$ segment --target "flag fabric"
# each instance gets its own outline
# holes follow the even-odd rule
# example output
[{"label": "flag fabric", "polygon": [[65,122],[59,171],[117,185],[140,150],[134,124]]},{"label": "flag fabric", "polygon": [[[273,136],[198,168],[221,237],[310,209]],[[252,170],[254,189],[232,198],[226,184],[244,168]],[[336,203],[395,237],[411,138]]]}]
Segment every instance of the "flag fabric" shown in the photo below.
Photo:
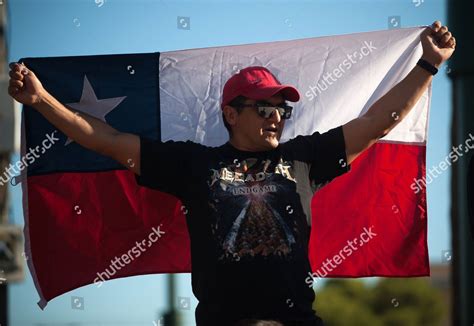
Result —
[{"label": "flag fabric", "polygon": [[[222,121],[220,103],[223,86],[229,77],[248,66],[265,66],[284,84],[294,85],[302,95],[284,129],[281,142],[317,131],[322,133],[358,117],[409,73],[423,52],[419,38],[424,27],[399,29],[285,41],[140,54],[102,55],[21,59],[38,77],[46,89],[61,102],[76,111],[91,114],[119,130],[159,140],[188,140],[210,146],[220,146],[229,139]],[[22,161],[26,167],[22,182],[27,262],[40,297],[39,307],[44,308],[49,300],[70,290],[93,283],[98,286],[110,279],[135,275],[191,271],[190,243],[186,227],[185,210],[179,199],[170,194],[138,186],[131,172],[115,161],[84,148],[67,137],[32,108],[24,107],[22,121]],[[318,189],[312,200],[311,237],[309,245],[309,257],[313,272],[312,277],[419,276],[429,275],[427,241],[426,186],[424,182],[427,127],[431,85],[407,117],[393,130],[353,162],[351,171]]]}]

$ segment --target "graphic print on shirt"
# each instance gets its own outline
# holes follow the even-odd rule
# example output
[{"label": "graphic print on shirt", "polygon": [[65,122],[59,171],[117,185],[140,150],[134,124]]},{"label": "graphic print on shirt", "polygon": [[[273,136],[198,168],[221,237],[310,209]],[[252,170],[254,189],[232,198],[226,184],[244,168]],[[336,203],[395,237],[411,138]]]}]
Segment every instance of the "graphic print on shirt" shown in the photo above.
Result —
[{"label": "graphic print on shirt", "polygon": [[264,257],[286,257],[291,254],[293,247],[297,242],[298,230],[293,214],[293,205],[288,205],[289,201],[294,202],[296,182],[290,162],[284,162],[280,159],[277,163],[261,159],[251,158],[240,162],[235,160],[226,164],[222,162],[218,169],[211,169],[211,176],[208,182],[211,192],[211,207],[214,211],[214,218],[212,222],[212,230],[219,247],[219,260],[234,261],[245,258]]}]

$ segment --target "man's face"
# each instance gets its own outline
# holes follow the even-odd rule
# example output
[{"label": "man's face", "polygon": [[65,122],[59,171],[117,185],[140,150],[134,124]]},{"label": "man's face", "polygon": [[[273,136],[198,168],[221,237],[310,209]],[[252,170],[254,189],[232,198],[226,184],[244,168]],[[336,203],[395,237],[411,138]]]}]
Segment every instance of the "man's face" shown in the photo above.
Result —
[{"label": "man's face", "polygon": [[[252,151],[259,151],[270,150],[277,147],[285,124],[285,119],[281,119],[279,112],[277,110],[267,119],[259,115],[255,106],[247,106],[242,108],[241,112],[232,118],[233,135],[232,137],[234,142],[238,143],[242,149]],[[277,94],[263,101],[276,105],[284,103],[284,99],[281,94]],[[246,99],[243,103],[251,105],[256,103],[256,100]]]}]

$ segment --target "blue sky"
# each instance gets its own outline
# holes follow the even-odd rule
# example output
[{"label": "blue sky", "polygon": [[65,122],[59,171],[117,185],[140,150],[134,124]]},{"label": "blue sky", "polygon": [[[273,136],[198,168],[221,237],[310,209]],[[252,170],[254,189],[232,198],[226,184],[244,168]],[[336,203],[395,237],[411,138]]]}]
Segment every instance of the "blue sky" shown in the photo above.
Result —
[{"label": "blue sky", "polygon": [[[446,1],[427,0],[416,3],[411,0],[383,1],[379,0],[351,1],[257,1],[192,1],[88,0],[80,1],[40,0],[15,0],[8,3],[9,21],[8,32],[9,62],[25,57],[71,56],[83,55],[153,52],[274,41],[388,29],[388,16],[401,16],[401,27],[427,25],[438,19],[446,24]],[[36,304],[38,297],[27,270],[25,283],[10,285],[10,325],[32,325],[76,322],[85,325],[153,325],[166,307],[165,275],[150,275],[109,281],[99,289],[93,285],[74,290],[50,302],[45,311],[41,311]],[[450,152],[451,94],[451,84],[443,69],[434,79],[429,126],[429,135],[427,149],[427,167],[438,165]],[[441,262],[441,251],[450,249],[449,198],[449,182],[452,171],[448,169],[428,185],[428,240],[431,262]],[[12,223],[23,225],[23,218],[21,210],[21,188],[12,186]],[[180,285],[176,296],[192,297],[189,274],[183,274],[178,277]],[[191,310],[182,310],[187,325],[194,325],[194,309],[197,303],[193,297]],[[177,16],[190,17],[190,30],[177,29]],[[71,309],[71,296],[84,297],[84,310]]]}]

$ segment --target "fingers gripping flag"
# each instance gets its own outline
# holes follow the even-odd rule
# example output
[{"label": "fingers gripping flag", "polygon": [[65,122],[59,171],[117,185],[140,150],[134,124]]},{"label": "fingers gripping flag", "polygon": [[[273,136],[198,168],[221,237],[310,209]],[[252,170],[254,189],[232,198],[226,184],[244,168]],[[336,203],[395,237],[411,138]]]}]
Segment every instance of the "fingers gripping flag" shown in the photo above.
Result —
[{"label": "fingers gripping flag", "polygon": [[[424,28],[418,27],[336,36],[157,53],[21,59],[35,73],[50,93],[73,110],[90,114],[119,130],[159,140],[188,140],[210,146],[219,146],[229,139],[222,121],[220,105],[222,88],[228,78],[246,66],[266,66],[281,81],[295,86],[303,95],[285,126],[281,142],[316,131],[324,132],[358,117],[408,74],[422,54],[419,37]],[[143,274],[191,271],[190,246],[185,217],[186,211],[179,199],[170,194],[137,186],[132,173],[115,161],[86,149],[64,135],[32,108],[23,110],[22,158],[29,158],[23,184],[26,248],[29,267],[41,299],[39,305],[44,308],[48,301],[61,294],[87,284],[100,284],[109,279]],[[404,120],[393,130],[353,162],[351,172],[337,178],[317,191],[312,200],[312,226],[309,255],[314,277],[411,276],[429,275],[426,230],[426,196],[424,182],[427,126],[431,88],[429,88]],[[113,260],[141,246],[133,262],[111,270]]]}]

